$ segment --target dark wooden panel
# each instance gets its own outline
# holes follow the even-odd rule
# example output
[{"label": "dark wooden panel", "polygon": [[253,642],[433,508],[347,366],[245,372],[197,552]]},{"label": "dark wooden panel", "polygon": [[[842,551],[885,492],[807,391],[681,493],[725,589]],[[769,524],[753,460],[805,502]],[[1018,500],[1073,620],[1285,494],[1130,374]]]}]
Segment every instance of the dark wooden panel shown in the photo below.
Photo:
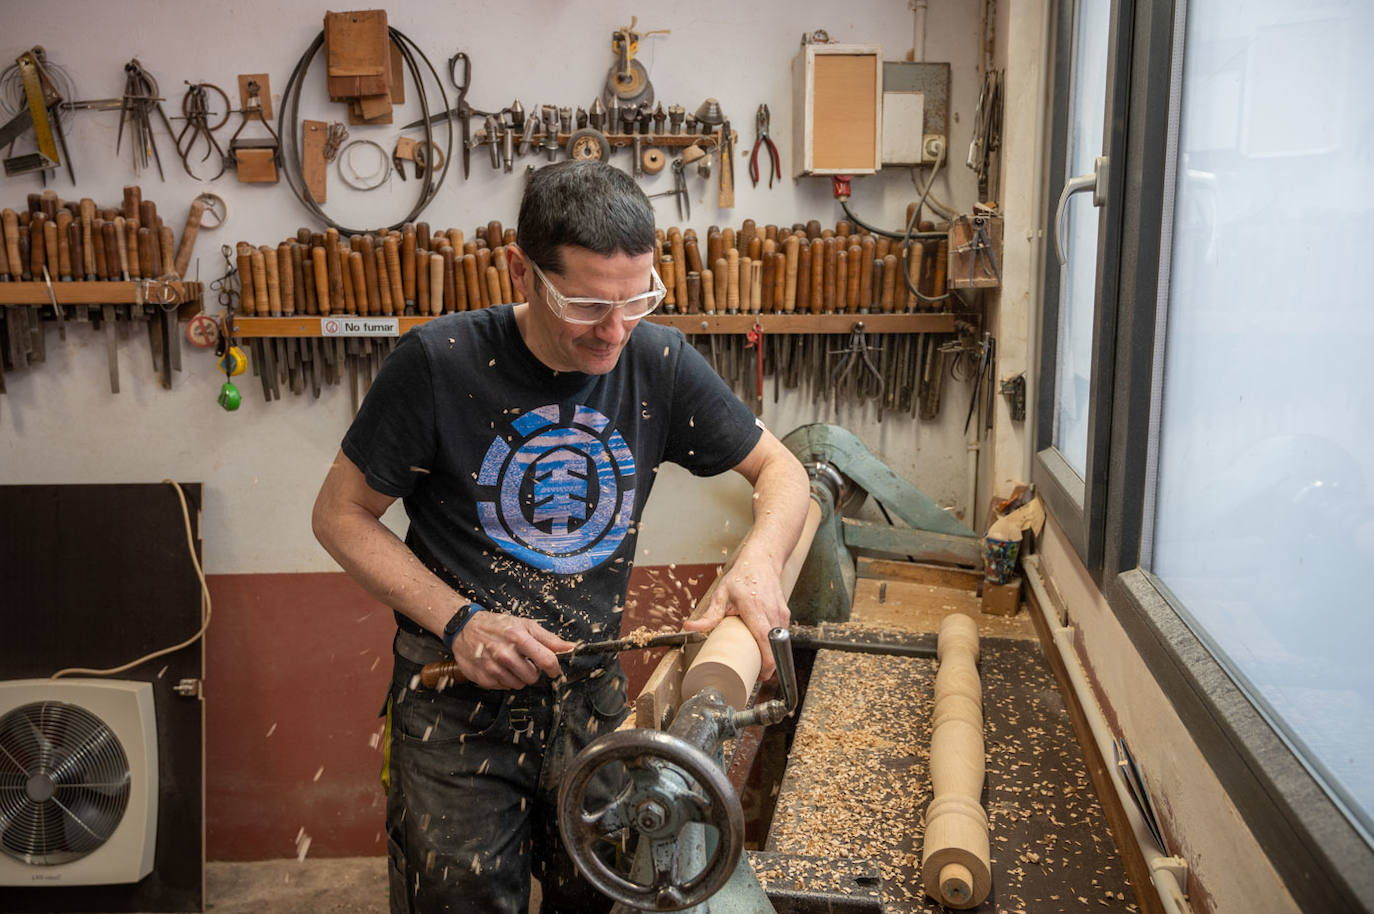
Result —
[{"label": "dark wooden panel", "polygon": [[[0,638],[0,678],[45,678],[65,667],[111,668],[186,639],[200,627],[200,586],[188,554],[183,516],[175,490],[167,484],[0,486],[0,621],[6,634]],[[157,716],[160,783],[156,855],[153,873],[134,885],[42,888],[0,888],[6,912],[150,912],[203,910],[203,708],[200,699],[178,696],[172,689],[181,680],[203,677],[203,649],[199,643],[116,675],[121,679],[152,682]],[[193,535],[198,555],[201,484],[185,484]]]}]

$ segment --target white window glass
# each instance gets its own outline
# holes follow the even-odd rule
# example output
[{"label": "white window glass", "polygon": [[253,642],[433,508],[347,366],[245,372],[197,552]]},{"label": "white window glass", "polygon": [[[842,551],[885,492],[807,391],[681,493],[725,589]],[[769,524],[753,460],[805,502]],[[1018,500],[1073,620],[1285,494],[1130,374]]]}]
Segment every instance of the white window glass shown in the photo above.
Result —
[{"label": "white window glass", "polygon": [[1368,835],[1374,804],[1374,474],[1374,241],[1374,54],[1374,4],[1358,0],[1270,3],[1188,0],[1186,16],[1178,155],[1169,271],[1153,532],[1147,562],[1194,626]]},{"label": "white window glass", "polygon": [[[1053,445],[1080,477],[1086,477],[1089,386],[1091,367],[1099,211],[1092,206],[1092,193],[1079,193],[1068,200],[1063,237],[1066,260],[1060,272],[1053,439]],[[1077,4],[1071,72],[1066,178],[1092,173],[1096,157],[1104,153],[1103,144],[1110,13],[1110,0],[1082,0]]]}]

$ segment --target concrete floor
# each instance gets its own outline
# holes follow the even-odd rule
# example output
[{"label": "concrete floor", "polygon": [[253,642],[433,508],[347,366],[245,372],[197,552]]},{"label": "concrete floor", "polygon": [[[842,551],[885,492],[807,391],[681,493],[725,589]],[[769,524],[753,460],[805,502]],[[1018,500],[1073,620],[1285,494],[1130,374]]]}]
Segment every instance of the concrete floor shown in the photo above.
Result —
[{"label": "concrete floor", "polygon": [[[206,866],[206,911],[215,914],[382,914],[388,914],[387,882],[385,859],[380,857],[357,858],[313,858],[302,861],[291,859],[250,862],[209,862]],[[539,886],[536,880],[532,885],[531,914],[539,911]]]}]

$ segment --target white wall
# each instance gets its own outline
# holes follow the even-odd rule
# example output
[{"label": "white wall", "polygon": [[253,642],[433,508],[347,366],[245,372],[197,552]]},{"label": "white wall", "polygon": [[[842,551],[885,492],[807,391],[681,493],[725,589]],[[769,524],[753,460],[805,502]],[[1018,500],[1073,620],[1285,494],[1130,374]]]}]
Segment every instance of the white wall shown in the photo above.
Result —
[{"label": "white wall", "polygon": [[[109,394],[103,340],[87,326],[72,327],[64,344],[50,327],[47,362],[8,376],[9,394],[0,398],[0,483],[147,482],[169,476],[206,483],[206,563],[211,573],[330,570],[335,567],[309,532],[309,505],[351,417],[343,387],[266,404],[252,376],[240,377],[244,407],[229,415],[214,403],[222,379],[208,353],[188,350],[172,391],[162,390],[152,373],[141,323],[120,345],[122,393]],[[671,36],[644,39],[639,52],[661,100],[693,108],[707,95],[717,96],[739,132],[742,154],[752,147],[756,105],[769,103],[786,175],[792,163],[790,66],[802,33],[824,27],[835,40],[882,45],[885,59],[903,59],[911,48],[913,20],[905,2],[861,0],[843,6],[823,2],[571,3],[527,0],[520,2],[392,3],[389,22],[415,41],[443,73],[448,55],[461,48],[473,58],[471,104],[496,109],[518,97],[529,112],[540,103],[589,106],[611,66],[610,33],[637,15],[639,29],[671,28]],[[117,96],[123,88],[123,64],[135,55],[160,82],[170,114],[178,111],[186,80],[213,82],[232,92],[239,72],[269,72],[275,97],[320,27],[325,6],[299,3],[186,4],[161,0],[23,0],[5,3],[4,60],[38,43],[73,76],[82,98]],[[127,142],[119,159],[114,152],[118,113],[82,111],[67,128],[79,182],[74,189],[63,172],[50,182],[63,198],[94,197],[101,206],[117,205],[122,185],[138,182],[168,223],[179,229],[192,196],[209,189],[228,200],[231,220],[217,232],[203,232],[196,249],[199,277],[208,282],[223,272],[220,244],[277,242],[312,222],[284,186],[242,185],[229,176],[200,185],[183,174],[170,140],[157,128],[167,181],[133,173]],[[746,487],[733,477],[701,483],[672,467],[661,475],[641,536],[641,562],[710,561],[736,540],[748,521]],[[945,505],[966,508],[965,452],[960,431],[968,387],[950,382],[939,420],[924,424],[852,411],[839,417],[890,465]],[[750,188],[743,154],[736,168],[736,208],[722,213],[715,206],[716,187],[693,178],[692,225],[703,235],[711,223],[833,221],[840,217],[826,178]],[[978,3],[932,0],[925,59],[953,62],[951,159],[962,164],[978,89],[976,70]],[[514,223],[521,186],[519,175],[492,174],[484,150],[474,150],[471,179],[464,184],[456,166],[422,218],[434,226]],[[344,190],[331,169],[327,211],[343,224],[380,225],[399,219],[413,203],[415,182],[397,182],[367,195]],[[867,221],[896,228],[914,195],[908,171],[857,179],[851,206]],[[775,408],[770,387],[763,419],[779,434],[820,418],[809,402],[787,395]],[[316,58],[302,103],[302,117],[343,121],[343,108],[322,102],[323,60]],[[936,190],[943,200],[967,212],[976,194],[972,173],[957,163]],[[17,209],[40,182],[33,176],[4,179],[0,203]],[[370,137],[390,149],[394,128],[351,128],[351,138]],[[672,200],[657,201],[661,225],[676,223]],[[643,182],[649,192],[672,187],[668,172]],[[403,124],[418,110],[409,84]],[[237,119],[217,135],[226,145]]]}]

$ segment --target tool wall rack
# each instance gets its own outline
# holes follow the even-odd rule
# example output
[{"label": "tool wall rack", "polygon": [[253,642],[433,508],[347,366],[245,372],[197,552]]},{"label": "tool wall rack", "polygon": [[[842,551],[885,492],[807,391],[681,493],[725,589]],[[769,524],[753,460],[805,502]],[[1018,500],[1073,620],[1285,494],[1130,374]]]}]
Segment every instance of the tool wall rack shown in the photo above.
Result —
[{"label": "tool wall rack", "polygon": [[[868,334],[890,334],[953,333],[956,328],[956,316],[951,313],[872,313],[854,312],[834,314],[721,313],[673,314],[654,313],[645,320],[675,328],[688,335],[744,335],[754,330],[756,321],[763,333],[812,334],[846,334],[860,323]],[[322,328],[331,318],[376,321],[397,320],[397,332],[402,334],[435,318],[435,316],[401,316],[338,314],[334,315],[295,317],[234,317],[233,335],[238,338],[301,338],[351,335],[346,333],[326,334]]]},{"label": "tool wall rack", "polygon": [[[0,306],[52,306],[54,299],[62,306],[89,305],[121,305],[152,304],[162,300],[162,296],[174,292],[179,303],[179,318],[184,319],[200,311],[203,298],[203,283],[192,281],[151,279],[123,281],[55,281],[51,284],[39,281],[0,282]],[[55,316],[45,316],[45,320],[56,320]]]}]

